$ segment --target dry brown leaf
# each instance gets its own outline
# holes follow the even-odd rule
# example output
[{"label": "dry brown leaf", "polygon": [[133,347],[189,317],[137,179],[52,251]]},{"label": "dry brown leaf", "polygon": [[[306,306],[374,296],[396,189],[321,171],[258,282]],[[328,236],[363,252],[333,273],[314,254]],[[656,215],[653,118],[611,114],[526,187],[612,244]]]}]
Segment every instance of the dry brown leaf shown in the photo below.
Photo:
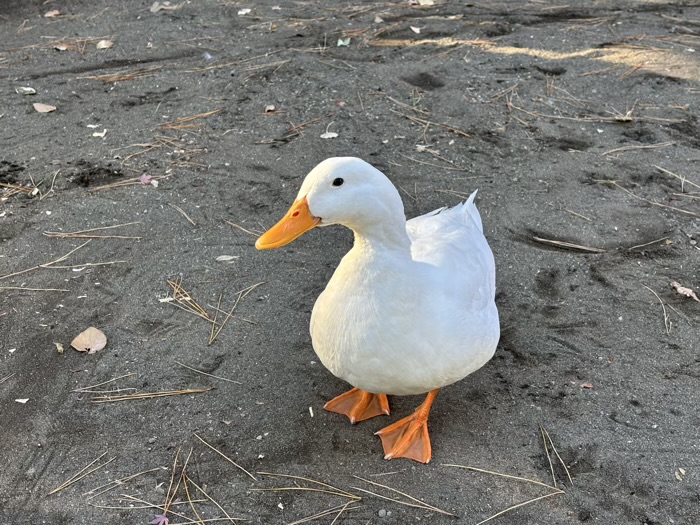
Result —
[{"label": "dry brown leaf", "polygon": [[56,17],[61,15],[60,11],[56,9],[48,11],[44,15],[44,17]]},{"label": "dry brown leaf", "polygon": [[693,299],[698,302],[700,302],[700,300],[694,291],[690,288],[684,287],[678,282],[674,281],[670,285],[680,294]]},{"label": "dry brown leaf", "polygon": [[71,342],[71,346],[78,351],[83,352],[87,352],[91,354],[95,353],[105,347],[107,343],[106,335],[98,329],[93,327],[90,327],[81,333]]},{"label": "dry brown leaf", "polygon": [[40,103],[34,103],[33,106],[36,111],[40,113],[47,113],[51,112],[56,111],[57,107],[46,104]]},{"label": "dry brown leaf", "polygon": [[113,41],[109,40],[99,40],[101,41],[97,42],[96,47],[98,49],[107,49],[112,47],[113,45]]}]

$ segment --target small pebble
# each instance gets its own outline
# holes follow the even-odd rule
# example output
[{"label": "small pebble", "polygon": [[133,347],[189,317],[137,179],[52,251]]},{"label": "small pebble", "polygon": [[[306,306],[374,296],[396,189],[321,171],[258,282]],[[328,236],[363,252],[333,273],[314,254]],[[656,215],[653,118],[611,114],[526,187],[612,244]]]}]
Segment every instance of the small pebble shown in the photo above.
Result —
[{"label": "small pebble", "polygon": [[155,443],[156,441],[156,437],[152,437],[148,439],[148,443],[151,444]]},{"label": "small pebble", "polygon": [[387,515],[387,511],[384,509],[380,509],[378,512],[378,516],[382,518],[386,517]]}]

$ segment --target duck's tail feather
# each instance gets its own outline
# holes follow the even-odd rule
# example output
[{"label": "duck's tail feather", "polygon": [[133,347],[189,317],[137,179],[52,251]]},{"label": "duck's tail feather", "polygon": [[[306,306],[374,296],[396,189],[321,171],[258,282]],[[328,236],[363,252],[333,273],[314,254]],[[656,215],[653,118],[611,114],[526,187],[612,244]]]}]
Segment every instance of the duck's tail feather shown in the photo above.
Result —
[{"label": "duck's tail feather", "polygon": [[474,203],[475,198],[479,190],[475,190],[469,197],[466,202],[462,205],[463,207],[464,213],[469,215],[474,222],[483,234],[483,227],[482,222],[479,211]]}]

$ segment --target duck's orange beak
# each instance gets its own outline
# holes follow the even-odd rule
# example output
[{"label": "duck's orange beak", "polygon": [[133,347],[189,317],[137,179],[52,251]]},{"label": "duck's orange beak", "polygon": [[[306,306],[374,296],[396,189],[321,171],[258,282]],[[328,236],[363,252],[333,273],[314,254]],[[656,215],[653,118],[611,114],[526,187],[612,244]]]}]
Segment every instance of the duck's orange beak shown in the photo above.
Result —
[{"label": "duck's orange beak", "polygon": [[258,238],[255,245],[258,250],[263,250],[277,248],[285,245],[291,242],[320,223],[321,219],[312,215],[309,209],[306,197],[294,202],[289,210],[286,214],[279,222]]}]

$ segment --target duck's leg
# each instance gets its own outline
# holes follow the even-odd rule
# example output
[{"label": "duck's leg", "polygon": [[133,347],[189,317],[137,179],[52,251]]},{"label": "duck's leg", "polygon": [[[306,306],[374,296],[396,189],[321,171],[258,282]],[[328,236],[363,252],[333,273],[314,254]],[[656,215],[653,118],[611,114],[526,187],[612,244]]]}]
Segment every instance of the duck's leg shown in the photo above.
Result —
[{"label": "duck's leg", "polygon": [[424,463],[429,463],[432,455],[427,422],[431,407],[440,389],[436,389],[428,393],[425,400],[412,415],[384,428],[376,433],[380,436],[385,454],[385,459],[390,459],[403,457]]},{"label": "duck's leg", "polygon": [[353,424],[380,415],[390,415],[388,400],[385,394],[375,394],[361,390],[357,388],[353,389],[336,397],[325,404],[323,408],[329,411],[342,414],[347,416]]}]

